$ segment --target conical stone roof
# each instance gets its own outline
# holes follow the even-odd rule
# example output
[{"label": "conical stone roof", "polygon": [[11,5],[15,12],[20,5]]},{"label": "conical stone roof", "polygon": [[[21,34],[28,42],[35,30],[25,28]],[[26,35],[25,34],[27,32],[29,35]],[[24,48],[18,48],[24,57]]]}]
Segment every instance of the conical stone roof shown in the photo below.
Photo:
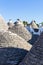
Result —
[{"label": "conical stone roof", "polygon": [[14,24],[12,20],[11,20],[7,23],[10,29],[11,28],[15,25]]},{"label": "conical stone roof", "polygon": [[30,25],[33,29],[38,29],[38,27],[34,21],[32,21]]},{"label": "conical stone roof", "polygon": [[8,29],[11,31],[12,31],[12,32],[17,34],[23,38],[27,41],[28,41],[32,38],[32,34],[21,24],[17,22],[16,23],[12,28]]},{"label": "conical stone roof", "polygon": [[[22,50],[19,49],[23,49],[29,51],[31,48],[33,46],[28,43],[22,38],[16,34],[9,32],[11,31],[6,31],[2,30],[0,32],[0,65],[6,65],[4,64],[9,65],[9,64],[12,65],[10,64],[14,65],[18,64],[21,58],[21,61],[24,57],[26,52],[25,52]],[[16,48],[16,49],[15,50],[15,48]]]},{"label": "conical stone roof", "polygon": [[0,17],[0,30],[8,30],[8,27],[6,23],[5,22],[4,18],[1,16]]},{"label": "conical stone roof", "polygon": [[3,30],[1,31],[0,32],[0,43],[9,43],[5,45],[7,46],[3,45],[5,44],[1,44],[1,47],[6,47],[11,46],[12,48],[12,46],[20,48],[24,49],[22,48],[26,49],[26,47],[28,51],[30,46],[31,49],[31,44],[28,43],[22,38],[16,34],[13,33],[9,31],[5,31]]},{"label": "conical stone roof", "polygon": [[19,19],[17,19],[17,22],[16,20],[15,25],[24,26],[23,22]]},{"label": "conical stone roof", "polygon": [[30,51],[26,56],[24,59],[19,65],[43,65],[43,33],[42,33],[39,38],[37,42],[35,43]]}]

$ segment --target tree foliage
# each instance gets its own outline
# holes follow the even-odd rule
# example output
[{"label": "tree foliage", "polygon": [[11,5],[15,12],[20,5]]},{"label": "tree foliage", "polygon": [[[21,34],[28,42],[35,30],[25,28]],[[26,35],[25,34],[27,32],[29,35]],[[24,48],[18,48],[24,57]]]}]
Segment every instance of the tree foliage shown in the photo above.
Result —
[{"label": "tree foliage", "polygon": [[43,22],[39,23],[43,26]]},{"label": "tree foliage", "polygon": [[27,21],[23,21],[24,26],[25,26],[29,23]]}]

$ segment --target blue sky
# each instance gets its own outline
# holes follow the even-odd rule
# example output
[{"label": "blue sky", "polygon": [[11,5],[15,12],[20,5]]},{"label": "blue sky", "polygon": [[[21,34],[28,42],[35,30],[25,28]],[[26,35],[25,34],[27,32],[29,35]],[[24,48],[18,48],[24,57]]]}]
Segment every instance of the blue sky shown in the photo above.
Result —
[{"label": "blue sky", "polygon": [[36,20],[37,23],[39,23],[43,21],[43,0],[0,0],[0,15],[2,15],[5,19],[7,22],[9,19],[13,19],[11,20],[16,21],[17,18],[18,20],[18,18],[22,20],[27,20],[29,22],[33,21],[31,20]]}]

